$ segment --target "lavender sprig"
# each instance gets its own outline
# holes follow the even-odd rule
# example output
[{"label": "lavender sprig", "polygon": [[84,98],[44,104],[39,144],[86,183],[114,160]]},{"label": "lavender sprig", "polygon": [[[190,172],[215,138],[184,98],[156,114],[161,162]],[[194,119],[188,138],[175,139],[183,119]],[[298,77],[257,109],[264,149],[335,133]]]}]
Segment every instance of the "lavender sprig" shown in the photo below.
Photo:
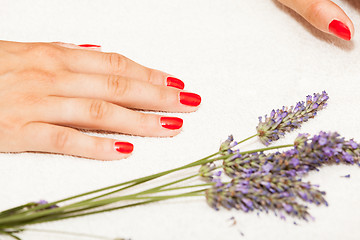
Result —
[{"label": "lavender sprig", "polygon": [[314,118],[318,111],[322,110],[327,104],[328,94],[324,91],[321,93],[314,93],[312,97],[310,95],[306,97],[306,102],[302,101],[297,103],[295,106],[287,107],[283,107],[282,109],[272,110],[269,116],[265,115],[264,122],[260,116],[259,119],[259,123],[256,129],[261,142],[267,146],[272,142],[277,140],[287,132],[289,132],[295,129],[300,127],[301,123],[308,121],[310,118]]},{"label": "lavender sprig", "polygon": [[297,176],[302,176],[312,170],[316,170],[321,166],[325,164],[335,164],[341,163],[348,164],[359,164],[360,160],[360,145],[353,140],[346,140],[337,133],[335,132],[320,132],[319,134],[309,138],[308,134],[300,134],[295,140],[294,147],[291,149],[281,153],[279,152],[268,154],[261,152],[241,155],[240,153],[232,153],[228,158],[223,161],[224,172],[230,177],[245,176],[249,176],[255,173],[267,174],[270,173],[279,175],[292,177]]},{"label": "lavender sprig", "polygon": [[307,206],[300,203],[296,200],[301,199],[309,203],[314,203],[317,205],[323,204],[328,205],[324,198],[325,192],[317,190],[315,185],[291,178],[273,175],[255,174],[247,178],[239,177],[240,178],[235,178],[229,183],[217,184],[206,191],[206,198],[209,205],[217,210],[222,206],[228,209],[232,208],[246,212],[255,210],[266,211],[282,211],[286,214],[302,218],[307,220],[310,215],[307,210]]}]

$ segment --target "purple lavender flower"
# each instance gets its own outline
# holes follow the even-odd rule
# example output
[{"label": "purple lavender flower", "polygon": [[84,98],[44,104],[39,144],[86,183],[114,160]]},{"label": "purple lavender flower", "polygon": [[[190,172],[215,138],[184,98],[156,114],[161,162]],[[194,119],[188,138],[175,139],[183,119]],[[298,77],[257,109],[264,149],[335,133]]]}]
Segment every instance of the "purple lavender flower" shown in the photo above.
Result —
[{"label": "purple lavender flower", "polygon": [[260,140],[264,145],[268,145],[272,142],[277,140],[287,132],[289,132],[297,128],[299,128],[302,123],[307,121],[311,118],[314,118],[318,111],[323,109],[327,105],[328,95],[324,90],[322,93],[314,93],[313,96],[308,95],[305,102],[299,102],[294,106],[289,107],[291,108],[283,107],[282,109],[272,110],[269,116],[265,115],[264,122],[260,116],[259,119],[259,123],[257,127],[256,127]]},{"label": "purple lavender flower", "polygon": [[266,174],[270,172],[273,168],[273,165],[269,162],[265,164],[262,166],[263,173],[264,172]]},{"label": "purple lavender flower", "polygon": [[[212,207],[218,210],[220,206],[230,209],[233,208],[247,212],[255,210],[266,211],[281,211],[286,214],[299,217],[305,219],[309,217],[306,206],[297,201],[301,199],[309,203],[322,204],[327,204],[326,200],[323,197],[325,193],[316,189],[313,185],[298,180],[294,178],[285,177],[269,174],[267,175],[257,174],[247,178],[240,177],[232,179],[231,183],[215,185],[205,191],[208,204]],[[282,216],[281,212],[278,214]]]},{"label": "purple lavender flower", "polygon": [[308,182],[302,182],[298,177],[303,175],[312,170],[316,170],[324,164],[336,164],[340,163],[349,164],[359,164],[360,160],[360,145],[353,140],[346,140],[335,132],[321,132],[311,137],[307,134],[300,134],[295,140],[293,148],[283,152],[278,152],[267,154],[263,152],[258,152],[249,154],[229,153],[223,162],[223,168],[225,173],[232,178],[232,182],[225,184],[221,183],[221,179],[216,179],[216,184],[206,191],[207,202],[214,208],[217,209],[222,206],[228,209],[235,208],[246,212],[256,210],[268,212],[269,211],[279,211],[278,214],[281,217],[283,213],[306,219],[310,216],[305,205],[298,203],[299,200],[309,203],[318,205],[322,204],[329,205],[324,198],[325,192],[318,190],[318,185],[313,185]]},{"label": "purple lavender flower", "polygon": [[215,187],[222,187],[224,185],[221,181],[221,179],[217,178],[216,179],[212,179],[212,183],[213,181],[215,183]]},{"label": "purple lavender flower", "polygon": [[358,148],[358,144],[357,143],[352,140],[354,139],[350,139],[348,142],[348,146],[349,144],[353,149],[357,149]]},{"label": "purple lavender flower", "polygon": [[300,162],[298,158],[294,157],[290,160],[290,162],[294,167],[298,166]]},{"label": "purple lavender flower", "polygon": [[38,200],[40,201],[36,202],[36,204],[41,205],[47,204],[49,203],[45,200]]},{"label": "purple lavender flower", "polygon": [[223,165],[224,171],[228,176],[233,177],[248,176],[259,172],[266,174],[270,172],[277,175],[291,177],[302,176],[312,170],[318,170],[319,167],[325,164],[343,163],[348,164],[359,164],[360,160],[360,145],[352,140],[347,141],[340,137],[340,135],[336,133],[331,133],[321,132],[317,135],[315,135],[311,138],[306,134],[301,134],[295,139],[294,148],[281,153],[279,152],[268,154],[262,152],[240,155],[229,155],[229,157],[223,161]]},{"label": "purple lavender flower", "polygon": [[298,152],[298,156],[301,161],[301,165],[306,165],[313,169],[324,164],[335,164],[341,163],[350,164],[359,163],[360,157],[360,149],[358,144],[351,139],[347,141],[336,132],[320,132],[320,133],[305,141],[303,141],[295,146]]},{"label": "purple lavender flower", "polygon": [[293,207],[289,204],[285,203],[284,202],[283,207],[285,210],[285,211],[289,213],[293,211]]},{"label": "purple lavender flower", "polygon": [[[319,205],[323,204],[327,206],[328,204],[324,198],[325,192],[318,190],[318,185],[313,185],[309,182],[303,182],[298,178],[312,170],[318,170],[322,165],[343,163],[348,164],[356,164],[360,166],[360,145],[353,140],[346,140],[335,132],[321,132],[311,137],[307,134],[299,134],[294,143],[294,147],[286,151],[267,154],[263,152],[259,152],[244,154],[240,154],[239,150],[235,151],[227,149],[234,144],[232,136],[226,142],[226,147],[221,154],[224,156],[223,165],[224,173],[233,179],[228,183],[223,183],[220,178],[214,179],[212,187],[206,190],[206,196],[208,204],[217,210],[222,206],[228,209],[234,208],[246,212],[256,210],[268,212],[272,211],[277,215],[284,219],[286,214],[302,218],[306,220],[311,217],[307,211],[307,206],[298,201]],[[301,110],[282,112],[280,116],[284,119],[295,112],[302,111],[315,114],[314,109],[320,110],[321,106],[326,106],[327,95],[324,91],[322,95],[314,95],[314,97],[308,97],[306,106]],[[276,117],[277,112],[273,111],[270,116]],[[311,117],[303,115],[302,119],[308,119]],[[350,177],[349,174],[343,177]],[[279,129],[275,130],[278,134]]]}]

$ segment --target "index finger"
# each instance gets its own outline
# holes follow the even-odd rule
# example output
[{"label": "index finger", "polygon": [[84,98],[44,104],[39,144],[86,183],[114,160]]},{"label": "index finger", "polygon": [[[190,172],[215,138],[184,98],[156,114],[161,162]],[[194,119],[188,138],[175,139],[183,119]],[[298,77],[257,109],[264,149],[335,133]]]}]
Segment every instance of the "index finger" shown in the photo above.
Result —
[{"label": "index finger", "polygon": [[184,89],[184,84],[180,79],[176,78],[169,74],[161,71],[149,68],[137,63],[122,55],[117,53],[110,53],[89,51],[78,49],[69,49],[65,63],[66,67],[71,71],[81,73],[115,75],[145,81],[157,85],[162,85],[175,87],[180,89]]}]

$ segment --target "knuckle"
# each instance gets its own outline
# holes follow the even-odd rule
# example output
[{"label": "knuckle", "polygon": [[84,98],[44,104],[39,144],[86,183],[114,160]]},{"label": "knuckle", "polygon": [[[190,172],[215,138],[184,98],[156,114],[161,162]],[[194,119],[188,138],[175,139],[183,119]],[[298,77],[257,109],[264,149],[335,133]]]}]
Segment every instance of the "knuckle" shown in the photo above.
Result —
[{"label": "knuckle", "polygon": [[46,57],[52,59],[56,59],[63,55],[64,50],[65,49],[55,44],[43,43],[33,43],[35,44],[30,44],[27,49],[27,52],[38,57]]},{"label": "knuckle", "polygon": [[148,78],[147,81],[152,84],[156,84],[156,79],[157,77],[156,70],[148,68],[147,70],[147,74]]},{"label": "knuckle", "polygon": [[90,117],[94,120],[99,120],[103,119],[106,114],[107,114],[108,110],[109,110],[108,105],[105,101],[101,100],[92,100],[89,107],[89,111]]},{"label": "knuckle", "polygon": [[127,66],[127,59],[123,56],[119,54],[115,53],[109,53],[105,54],[105,60],[107,63],[109,67],[109,72],[116,75],[121,75],[125,70]]},{"label": "knuckle", "polygon": [[129,91],[130,87],[130,80],[119,77],[121,76],[113,75],[109,75],[107,81],[107,89],[109,93],[113,96],[117,98],[121,97],[126,96]]},{"label": "knuckle", "polygon": [[62,151],[60,150],[65,150],[67,146],[69,141],[70,135],[69,130],[68,132],[65,128],[64,130],[56,131],[53,136],[53,145],[55,148],[56,149]]},{"label": "knuckle", "polygon": [[1,137],[10,136],[14,134],[21,124],[20,123],[22,122],[21,119],[20,120],[18,116],[2,116],[2,118],[0,120],[0,135]]},{"label": "knuckle", "polygon": [[303,14],[306,19],[308,19],[308,21],[313,22],[317,19],[318,19],[321,14],[324,10],[323,5],[324,7],[323,2],[322,0],[317,0],[319,1],[314,1],[310,3],[309,4],[304,11],[304,14]]},{"label": "knuckle", "polygon": [[26,94],[22,95],[18,95],[17,100],[17,104],[21,106],[29,106],[38,104],[42,102],[43,102],[43,96],[40,96],[36,94]]}]

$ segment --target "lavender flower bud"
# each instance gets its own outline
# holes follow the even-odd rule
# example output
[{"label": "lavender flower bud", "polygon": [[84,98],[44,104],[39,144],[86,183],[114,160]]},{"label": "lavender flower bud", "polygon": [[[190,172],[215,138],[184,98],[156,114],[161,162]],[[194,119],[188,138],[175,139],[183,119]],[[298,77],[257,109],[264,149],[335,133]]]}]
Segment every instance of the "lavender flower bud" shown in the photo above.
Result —
[{"label": "lavender flower bud", "polygon": [[228,155],[234,153],[234,152],[231,148],[237,145],[238,144],[234,139],[232,135],[230,135],[227,140],[224,141],[220,146],[221,155]]},{"label": "lavender flower bud", "polygon": [[311,118],[314,118],[318,111],[324,108],[329,97],[327,93],[324,91],[320,94],[315,92],[313,96],[307,96],[306,102],[299,102],[294,106],[289,107],[291,108],[283,107],[282,109],[272,110],[268,118],[265,114],[264,122],[260,116],[259,118],[259,123],[256,128],[259,135],[260,140],[264,145],[268,145],[272,142],[277,140],[286,133],[300,127],[302,123],[307,121]]},{"label": "lavender flower bud", "polygon": [[220,151],[226,151],[230,146],[230,145],[233,141],[234,140],[233,135],[229,135],[228,139],[223,142],[220,146]]},{"label": "lavender flower bud", "polygon": [[217,166],[213,163],[209,163],[202,165],[199,170],[199,174],[203,179],[204,180],[208,182],[212,181],[213,179],[214,174],[213,171],[216,167]]},{"label": "lavender flower bud", "polygon": [[[34,203],[35,208],[36,206],[48,204],[48,201],[44,200],[40,200],[40,201]],[[58,208],[58,206],[56,205],[52,205],[50,206],[45,208],[45,209],[49,209]],[[44,209],[40,209],[40,211],[42,210]]]}]

